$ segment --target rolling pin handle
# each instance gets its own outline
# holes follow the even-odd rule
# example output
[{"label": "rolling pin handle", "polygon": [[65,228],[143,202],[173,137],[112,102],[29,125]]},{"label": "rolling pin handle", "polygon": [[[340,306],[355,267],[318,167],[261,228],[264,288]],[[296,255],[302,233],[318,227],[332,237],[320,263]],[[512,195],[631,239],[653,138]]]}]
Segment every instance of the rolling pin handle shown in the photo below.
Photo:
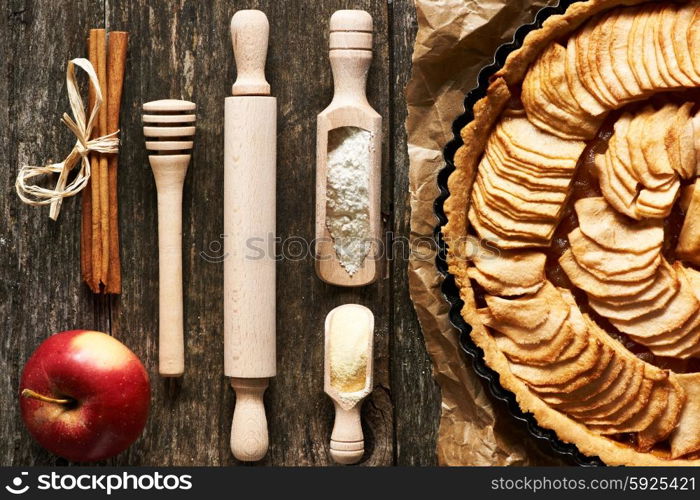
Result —
[{"label": "rolling pin handle", "polygon": [[268,47],[269,29],[269,23],[265,14],[258,10],[240,10],[232,17],[230,26],[233,49],[237,71],[237,78],[232,87],[232,95],[236,96],[247,95],[270,95],[270,86],[266,79],[264,72]]},{"label": "rolling pin handle", "polygon": [[236,394],[236,402],[233,416],[230,445],[233,455],[239,460],[249,462],[261,460],[267,452],[269,443],[267,422],[263,400],[263,395],[270,382],[265,378],[252,379],[238,378],[231,378],[230,382]]},{"label": "rolling pin handle", "polygon": [[335,401],[335,420],[330,443],[330,452],[331,456],[336,463],[343,464],[354,464],[360,461],[364,453],[364,438],[361,425],[360,404],[357,404],[348,410],[344,408]]}]

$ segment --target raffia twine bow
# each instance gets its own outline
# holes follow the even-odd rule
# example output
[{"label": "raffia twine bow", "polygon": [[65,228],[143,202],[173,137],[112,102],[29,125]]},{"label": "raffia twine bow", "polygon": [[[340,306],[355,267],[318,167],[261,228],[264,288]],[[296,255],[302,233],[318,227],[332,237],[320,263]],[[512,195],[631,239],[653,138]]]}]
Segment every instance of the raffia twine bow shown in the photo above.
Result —
[{"label": "raffia twine bow", "polygon": [[[49,217],[55,221],[59,214],[63,198],[77,195],[88,183],[91,173],[90,164],[88,156],[91,151],[102,153],[118,153],[119,140],[117,137],[118,131],[96,138],[90,139],[100,107],[103,105],[103,97],[98,78],[92,65],[86,58],[76,58],[68,62],[66,74],[67,90],[74,119],[64,112],[61,120],[73,133],[77,138],[76,143],[69,155],[62,162],[41,166],[22,166],[19,171],[15,185],[18,196],[24,203],[35,206],[51,204]],[[84,104],[79,92],[75,74],[76,65],[89,75],[89,83],[95,92],[95,102],[87,122]],[[46,188],[30,183],[33,178],[56,173],[60,174],[54,189]],[[80,161],[80,169],[72,181],[67,185],[69,174]]]}]

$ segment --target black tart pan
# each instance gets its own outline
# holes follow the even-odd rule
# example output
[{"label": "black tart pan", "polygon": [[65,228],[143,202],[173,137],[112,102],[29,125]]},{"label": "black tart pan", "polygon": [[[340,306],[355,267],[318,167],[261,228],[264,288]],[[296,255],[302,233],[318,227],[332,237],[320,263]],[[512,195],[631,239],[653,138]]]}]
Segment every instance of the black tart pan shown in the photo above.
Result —
[{"label": "black tart pan", "polygon": [[581,466],[603,466],[603,462],[597,457],[590,457],[581,453],[575,445],[566,443],[560,440],[554,431],[542,428],[531,413],[524,413],[520,408],[513,393],[503,388],[499,381],[499,375],[485,363],[482,350],[471,339],[471,327],[462,317],[460,312],[463,305],[454,277],[448,271],[446,260],[446,246],[440,230],[447,221],[444,211],[444,202],[449,195],[447,179],[454,170],[454,154],[463,143],[460,136],[461,129],[473,119],[472,109],[475,103],[486,95],[490,77],[503,66],[508,55],[513,51],[521,47],[524,39],[528,33],[541,27],[543,22],[551,15],[561,14],[575,1],[569,0],[561,0],[556,6],[545,7],[538,11],[533,22],[521,26],[517,29],[511,42],[502,45],[496,50],[493,62],[480,70],[477,79],[477,86],[466,95],[464,102],[465,112],[456,119],[452,126],[453,138],[445,147],[443,151],[445,166],[439,173],[437,179],[440,192],[434,203],[434,210],[439,222],[435,229],[435,235],[438,250],[436,260],[437,269],[444,277],[441,290],[450,305],[449,315],[451,322],[459,331],[461,348],[471,361],[472,368],[478,376],[485,380],[492,396],[505,403],[512,417],[524,424],[532,437],[549,445],[555,454],[562,456],[568,461]]}]

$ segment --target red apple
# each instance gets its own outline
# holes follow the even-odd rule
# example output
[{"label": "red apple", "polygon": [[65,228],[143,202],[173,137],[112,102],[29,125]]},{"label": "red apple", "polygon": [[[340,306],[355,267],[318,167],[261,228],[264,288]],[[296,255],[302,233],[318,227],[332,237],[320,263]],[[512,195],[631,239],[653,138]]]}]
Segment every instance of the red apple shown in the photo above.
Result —
[{"label": "red apple", "polygon": [[141,434],[147,420],[150,396],[150,386],[147,372],[137,356],[123,344],[109,335],[95,331],[73,330],[52,335],[38,347],[25,366],[20,383],[20,405],[22,417],[31,435],[45,448],[55,454],[73,461],[86,462],[103,460],[122,452]]}]

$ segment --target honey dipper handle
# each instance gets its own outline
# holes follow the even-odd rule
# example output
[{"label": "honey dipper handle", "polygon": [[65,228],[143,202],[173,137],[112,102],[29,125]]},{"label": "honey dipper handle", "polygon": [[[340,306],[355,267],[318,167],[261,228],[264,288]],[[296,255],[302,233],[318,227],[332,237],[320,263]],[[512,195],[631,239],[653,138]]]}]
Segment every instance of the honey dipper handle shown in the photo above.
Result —
[{"label": "honey dipper handle", "polygon": [[268,46],[269,30],[269,23],[265,14],[258,10],[240,10],[234,14],[231,20],[231,33],[233,48],[237,71],[237,78],[232,88],[232,95],[270,95],[270,86],[264,74]]},{"label": "honey dipper handle", "polygon": [[161,376],[170,377],[181,376],[184,372],[183,298],[182,277],[182,204],[183,186],[191,155],[150,155],[149,159],[153,172],[157,188],[158,210],[159,270],[159,372]]},{"label": "honey dipper handle", "polygon": [[240,461],[258,461],[264,457],[268,448],[268,433],[267,422],[263,400],[263,395],[268,385],[268,379],[264,378],[231,378],[231,384],[236,394],[236,401],[232,423],[231,438],[231,449],[234,456]]},{"label": "honey dipper handle", "polygon": [[330,443],[330,452],[333,459],[336,463],[343,464],[353,464],[360,461],[364,453],[364,438],[361,425],[361,417],[360,413],[361,403],[357,404],[348,410],[344,409],[341,405],[335,402],[335,420]]}]

